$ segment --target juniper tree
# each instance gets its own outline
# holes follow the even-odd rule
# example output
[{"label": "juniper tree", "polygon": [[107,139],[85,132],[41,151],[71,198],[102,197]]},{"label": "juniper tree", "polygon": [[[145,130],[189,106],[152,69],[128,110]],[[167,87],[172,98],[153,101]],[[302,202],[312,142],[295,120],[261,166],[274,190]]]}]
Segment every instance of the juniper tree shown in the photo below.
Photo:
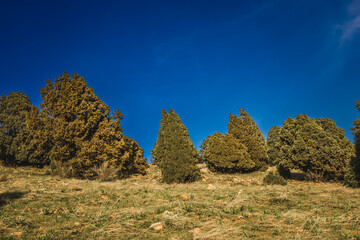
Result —
[{"label": "juniper tree", "polygon": [[226,134],[224,135],[218,132],[206,138],[203,142],[201,146],[201,151],[204,159],[206,163],[210,170],[219,172],[228,173],[247,172],[255,168],[255,162],[251,160],[251,157],[246,148],[240,141],[230,134]]},{"label": "juniper tree", "polygon": [[[360,187],[360,118],[355,120],[354,121],[353,123],[354,127],[352,128],[355,139],[355,149],[356,155],[351,158],[349,165],[348,171],[345,176],[345,184],[351,187]],[[360,101],[356,101],[356,105],[358,110],[360,111]]]},{"label": "juniper tree", "polygon": [[127,175],[129,170],[126,166],[130,166],[128,161],[132,161],[129,152],[128,146],[132,147],[132,151],[136,150],[141,157],[139,168],[134,172],[144,173],[147,165],[146,160],[142,156],[142,149],[134,147],[123,136],[120,122],[122,115],[119,111],[115,111],[114,115],[110,115],[110,108],[96,96],[93,89],[88,87],[84,79],[76,73],[70,78],[69,74],[65,73],[53,82],[47,79],[45,88],[41,89],[41,97],[43,101],[40,105],[41,109],[40,113],[33,109],[28,120],[28,124],[37,144],[37,152],[47,155],[51,163],[52,169],[56,172],[69,176],[82,177],[92,177],[90,169],[95,166],[99,166],[105,161],[109,161],[112,166],[120,168],[119,175]]},{"label": "juniper tree", "polygon": [[266,144],[267,142],[269,160],[269,164],[273,166],[276,165],[276,160],[278,157],[278,156],[280,149],[280,137],[281,127],[277,126],[272,126],[274,127],[271,127],[268,133],[267,140]]},{"label": "juniper tree", "polygon": [[255,123],[251,116],[247,112],[240,108],[240,116],[230,114],[229,118],[228,129],[228,133],[231,134],[243,144],[246,146],[251,157],[251,159],[255,164],[253,170],[259,169],[266,166],[268,161],[267,148],[266,143],[264,137],[259,128]]},{"label": "juniper tree", "polygon": [[196,165],[199,159],[199,155],[190,138],[188,131],[178,115],[172,108],[168,114],[165,109],[162,112],[161,126],[158,134],[158,138],[152,150],[151,149],[152,156],[161,170],[162,174],[162,181],[166,183],[181,182],[190,182],[198,180],[201,178],[199,169]]},{"label": "juniper tree", "polygon": [[[17,165],[24,165],[37,164],[33,154],[32,148],[33,146],[32,139],[26,126],[26,118],[32,107],[29,97],[25,94],[20,92],[10,92],[7,97],[3,95],[0,98],[0,160],[6,165],[16,166]],[[39,165],[43,165],[40,162]]]},{"label": "juniper tree", "polygon": [[344,130],[337,127],[333,121],[327,118],[314,120],[305,115],[298,115],[295,119],[289,118],[284,122],[280,132],[280,141],[279,164],[282,171],[278,171],[281,173],[292,168],[302,170],[309,179],[322,180],[342,180],[346,171],[348,162],[351,157],[354,153],[353,147],[350,141],[345,138]]}]

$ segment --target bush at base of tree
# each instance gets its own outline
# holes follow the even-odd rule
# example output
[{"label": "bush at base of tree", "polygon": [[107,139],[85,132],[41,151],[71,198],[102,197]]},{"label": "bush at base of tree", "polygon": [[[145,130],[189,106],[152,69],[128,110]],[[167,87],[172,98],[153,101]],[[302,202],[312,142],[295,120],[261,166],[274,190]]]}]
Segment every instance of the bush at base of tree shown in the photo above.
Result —
[{"label": "bush at base of tree", "polygon": [[88,87],[84,79],[77,74],[75,74],[70,78],[69,74],[65,73],[54,81],[54,83],[47,79],[45,88],[41,89],[41,97],[43,101],[40,106],[42,111],[40,111],[34,107],[27,118],[27,123],[36,144],[36,153],[42,156],[50,162],[54,173],[63,175],[68,177],[91,178],[95,178],[95,173],[90,169],[101,166],[106,161],[110,167],[120,169],[117,173],[119,178],[123,177],[136,173],[144,174],[148,165],[145,158],[143,158],[143,151],[133,139],[123,136],[120,121],[123,115],[117,110],[111,116],[109,107],[96,96],[93,89]]},{"label": "bush at base of tree", "polygon": [[280,149],[276,161],[279,166],[279,172],[286,178],[290,169],[298,169],[304,172],[307,178],[311,180],[320,180],[324,181],[335,180],[343,180],[349,161],[354,154],[354,148],[350,141],[345,138],[344,130],[337,127],[333,121],[327,118],[314,120],[305,115],[298,115],[295,119],[289,118],[284,122],[280,132]]},{"label": "bush at base of tree", "polygon": [[287,181],[277,172],[273,173],[274,172],[270,172],[264,177],[263,181],[265,185],[283,185],[283,186],[287,185]]},{"label": "bush at base of tree", "polygon": [[214,133],[213,135],[208,137],[204,141],[201,147],[202,156],[208,167],[211,171],[215,171],[225,173],[229,173],[248,172],[255,168],[255,163],[251,159],[251,155],[247,152],[247,148],[237,139],[233,135],[229,134]]},{"label": "bush at base of tree", "polygon": [[162,176],[162,181],[166,183],[177,183],[192,182],[200,179],[201,177],[199,168],[195,165],[199,162],[199,155],[190,138],[188,131],[179,117],[172,108],[168,114],[163,108],[162,117],[160,124],[160,129],[158,134],[158,138],[153,149],[151,151],[152,156],[161,170]]},{"label": "bush at base of tree", "polygon": [[[356,155],[352,157],[351,162],[350,160],[348,171],[345,176],[345,185],[356,188],[360,187],[360,118],[356,119],[353,123],[354,127],[352,128],[354,136],[355,136],[355,147]],[[356,101],[356,105],[358,110],[360,111],[360,101]]]}]

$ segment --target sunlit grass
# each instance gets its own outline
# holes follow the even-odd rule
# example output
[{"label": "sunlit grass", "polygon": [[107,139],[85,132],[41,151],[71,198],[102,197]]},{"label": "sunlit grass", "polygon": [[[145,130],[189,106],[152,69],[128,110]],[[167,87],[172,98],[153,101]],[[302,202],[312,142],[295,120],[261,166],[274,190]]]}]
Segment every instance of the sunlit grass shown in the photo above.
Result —
[{"label": "sunlit grass", "polygon": [[[266,186],[262,185],[262,179],[266,173],[238,174],[234,175],[208,174],[204,180],[189,184],[173,184],[169,185],[160,183],[160,171],[152,165],[147,176],[134,176],[133,178],[111,182],[106,182],[59,178],[45,174],[46,169],[36,170],[29,168],[12,169],[0,167],[0,176],[7,175],[5,181],[0,182],[0,239],[174,239],[244,239],[248,238],[265,239],[360,239],[360,190],[347,188],[338,183],[316,183],[292,180],[285,186],[276,185]],[[162,230],[157,231],[148,227],[157,222],[162,222],[164,226]],[[217,188],[213,190],[207,189],[209,183]]]}]

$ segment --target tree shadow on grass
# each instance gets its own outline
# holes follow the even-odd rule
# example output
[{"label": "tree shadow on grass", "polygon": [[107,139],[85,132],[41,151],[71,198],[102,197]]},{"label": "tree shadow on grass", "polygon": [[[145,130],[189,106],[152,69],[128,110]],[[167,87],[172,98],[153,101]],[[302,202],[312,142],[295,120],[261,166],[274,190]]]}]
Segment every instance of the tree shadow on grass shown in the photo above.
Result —
[{"label": "tree shadow on grass", "polygon": [[307,179],[305,173],[301,172],[291,172],[291,174],[290,179],[292,180],[303,181],[307,181]]},{"label": "tree shadow on grass", "polygon": [[1,207],[12,202],[17,199],[18,199],[22,197],[27,193],[25,192],[15,191],[13,192],[8,192],[0,193],[0,207]]}]

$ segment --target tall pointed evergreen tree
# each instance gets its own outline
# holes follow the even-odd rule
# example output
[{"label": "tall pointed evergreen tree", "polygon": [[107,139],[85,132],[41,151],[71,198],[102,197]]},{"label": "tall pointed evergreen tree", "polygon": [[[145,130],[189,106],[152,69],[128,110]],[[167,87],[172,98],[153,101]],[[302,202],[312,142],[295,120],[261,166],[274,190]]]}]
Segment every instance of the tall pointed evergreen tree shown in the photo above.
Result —
[{"label": "tall pointed evergreen tree", "polygon": [[230,114],[229,118],[228,129],[228,133],[231,134],[243,144],[247,147],[248,151],[251,156],[251,160],[255,162],[255,166],[253,170],[259,169],[266,166],[268,159],[267,148],[266,144],[265,139],[259,128],[255,123],[251,116],[247,112],[240,108],[240,116]]},{"label": "tall pointed evergreen tree", "polygon": [[[353,123],[354,127],[352,128],[355,139],[355,150],[356,154],[355,155],[351,160],[349,164],[349,168],[348,171],[345,176],[345,184],[351,187],[360,187],[360,118],[355,120],[354,121]],[[356,105],[358,110],[360,111],[360,101],[356,101]]]},{"label": "tall pointed evergreen tree", "polygon": [[153,157],[160,168],[162,173],[162,181],[166,183],[181,182],[192,182],[200,179],[200,172],[196,164],[199,159],[199,155],[190,138],[188,131],[177,114],[176,114],[172,108],[168,114],[164,109],[162,112],[162,117],[161,124],[157,140],[154,147],[151,151]]}]

